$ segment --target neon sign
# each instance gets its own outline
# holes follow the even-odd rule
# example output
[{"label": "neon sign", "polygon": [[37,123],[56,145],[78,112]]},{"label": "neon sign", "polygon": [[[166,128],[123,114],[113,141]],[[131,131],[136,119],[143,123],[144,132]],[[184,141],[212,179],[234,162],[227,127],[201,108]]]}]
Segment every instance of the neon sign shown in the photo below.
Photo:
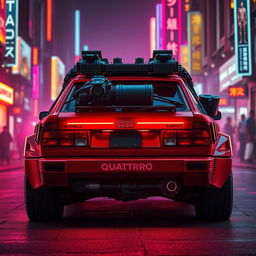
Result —
[{"label": "neon sign", "polygon": [[65,75],[65,66],[63,62],[57,57],[56,56],[52,56],[51,59],[51,100],[55,100],[56,99],[59,92],[60,92]]},{"label": "neon sign", "polygon": [[[75,10],[75,55],[79,60],[80,52],[80,10]],[[77,58],[76,59],[77,61]]]},{"label": "neon sign", "polygon": [[251,21],[250,4],[250,0],[234,0],[234,21],[235,45],[236,67],[238,75],[246,76],[250,76],[252,73],[252,61],[251,38]]},{"label": "neon sign", "polygon": [[219,106],[228,106],[229,104],[228,103],[228,99],[226,98],[221,98],[220,97]]},{"label": "neon sign", "polygon": [[39,92],[40,80],[40,76],[39,65],[33,65],[32,72],[33,79],[32,90],[32,98],[34,99],[38,99],[39,97]]},{"label": "neon sign", "polygon": [[203,45],[202,38],[203,40],[202,31],[203,33],[202,24],[202,16],[200,12],[190,12],[188,15],[188,22],[189,34],[188,38],[189,42],[189,68],[190,72],[192,75],[196,75],[201,74],[202,70],[203,50]]},{"label": "neon sign", "polygon": [[229,94],[229,97],[236,98],[242,98],[247,96],[246,89],[245,87],[241,86],[230,86],[228,90]]},{"label": "neon sign", "polygon": [[52,5],[52,0],[47,0],[46,13],[46,41],[50,42],[51,40],[52,42],[52,7],[53,3]]},{"label": "neon sign", "polygon": [[182,30],[181,25],[182,17],[182,1],[172,0],[162,0],[162,17],[163,23],[162,25],[163,29],[162,34],[162,47],[163,49],[172,50],[175,58],[179,59],[179,53],[182,37]]},{"label": "neon sign", "polygon": [[6,49],[5,56],[7,59],[7,66],[11,67],[16,65],[17,63],[17,44],[18,24],[18,0],[6,0]]},{"label": "neon sign", "polygon": [[150,20],[150,55],[152,55],[153,50],[157,49],[156,48],[156,19],[155,17],[151,17]]},{"label": "neon sign", "polygon": [[4,45],[5,45],[6,41],[6,30],[5,26],[6,14],[5,2],[4,0],[0,0],[0,43]]},{"label": "neon sign", "polygon": [[219,79],[220,91],[223,91],[227,89],[228,87],[233,85],[243,80],[243,77],[236,74],[236,67],[235,60],[235,56],[233,56],[225,63],[219,68]]},{"label": "neon sign", "polygon": [[181,48],[180,61],[184,67],[184,68],[188,69],[188,45],[181,45]]},{"label": "neon sign", "polygon": [[12,73],[21,75],[27,79],[30,80],[31,78],[31,47],[20,37],[18,37],[17,42],[17,65],[13,66],[12,71]]},{"label": "neon sign", "polygon": [[2,101],[11,105],[13,105],[14,89],[10,87],[5,84],[0,82],[0,101]]},{"label": "neon sign", "polygon": [[162,4],[157,4],[156,7],[156,48],[157,50],[161,50],[162,48],[161,35],[162,37]]}]

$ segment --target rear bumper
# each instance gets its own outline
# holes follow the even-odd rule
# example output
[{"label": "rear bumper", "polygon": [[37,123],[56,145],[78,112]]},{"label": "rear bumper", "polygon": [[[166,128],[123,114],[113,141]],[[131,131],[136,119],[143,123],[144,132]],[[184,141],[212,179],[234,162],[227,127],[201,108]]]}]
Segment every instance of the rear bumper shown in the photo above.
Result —
[{"label": "rear bumper", "polygon": [[150,158],[145,157],[141,158],[35,158],[25,159],[25,172],[31,184],[35,189],[43,186],[66,187],[71,186],[74,180],[111,180],[120,179],[124,180],[141,179],[149,180],[153,181],[158,179],[179,179],[183,186],[207,186],[212,185],[218,187],[222,186],[231,172],[231,158],[199,157],[193,157],[183,158],[179,157],[175,158],[166,157],[162,158]]}]

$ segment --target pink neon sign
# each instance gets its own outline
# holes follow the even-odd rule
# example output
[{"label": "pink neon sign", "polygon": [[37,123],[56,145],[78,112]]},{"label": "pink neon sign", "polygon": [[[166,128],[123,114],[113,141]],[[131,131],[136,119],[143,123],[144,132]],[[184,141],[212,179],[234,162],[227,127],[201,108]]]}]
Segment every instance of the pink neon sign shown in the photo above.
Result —
[{"label": "pink neon sign", "polygon": [[40,78],[39,69],[39,65],[33,65],[32,72],[33,78],[32,93],[32,97],[33,99],[37,99],[39,98],[39,94]]},{"label": "pink neon sign", "polygon": [[163,49],[172,50],[175,58],[179,59],[180,51],[180,47],[182,43],[182,9],[183,1],[181,0],[162,0],[162,29],[163,27],[162,36],[162,45]]}]

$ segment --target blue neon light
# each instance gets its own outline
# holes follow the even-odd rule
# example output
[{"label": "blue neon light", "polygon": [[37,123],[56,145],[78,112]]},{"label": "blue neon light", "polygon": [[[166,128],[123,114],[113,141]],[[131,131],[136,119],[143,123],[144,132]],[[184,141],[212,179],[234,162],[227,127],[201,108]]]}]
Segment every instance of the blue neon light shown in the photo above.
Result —
[{"label": "blue neon light", "polygon": [[75,56],[79,56],[80,54],[80,10],[75,10]]},{"label": "blue neon light", "polygon": [[88,51],[89,49],[88,45],[84,45],[83,49],[84,51]]},{"label": "blue neon light", "polygon": [[6,2],[6,6],[8,4],[8,8],[6,7],[6,25],[5,23],[6,29],[6,39],[5,52],[5,56],[7,60],[7,64],[5,64],[9,67],[12,67],[17,65],[18,57],[18,50],[17,41],[18,35],[19,7],[19,0],[15,0],[11,1],[10,0]]},{"label": "blue neon light", "polygon": [[[236,67],[236,71],[237,75],[242,76],[251,76],[252,74],[252,57],[251,36],[251,19],[250,4],[250,0],[234,0],[234,21],[235,43],[235,51]],[[238,14],[237,16],[239,6],[241,2],[244,2],[244,6],[247,10],[247,24],[246,28],[247,38],[247,42],[239,42],[239,37],[238,39],[239,34],[238,19]]]}]

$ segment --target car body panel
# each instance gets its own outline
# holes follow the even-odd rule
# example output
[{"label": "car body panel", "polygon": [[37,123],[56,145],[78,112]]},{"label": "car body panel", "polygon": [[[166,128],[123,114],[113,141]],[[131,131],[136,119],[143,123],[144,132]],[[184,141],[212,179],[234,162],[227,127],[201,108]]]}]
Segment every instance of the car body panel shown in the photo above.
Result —
[{"label": "car body panel", "polygon": [[[64,103],[67,96],[75,83],[91,80],[85,76],[81,75],[73,79],[67,86],[51,109],[48,116],[44,118],[38,123],[36,133],[27,137],[25,148],[25,173],[34,189],[46,186],[67,187],[71,186],[72,181],[76,179],[90,179],[94,178],[100,180],[116,178],[123,179],[127,178],[132,179],[142,178],[149,179],[174,179],[178,177],[183,186],[207,186],[222,187],[231,172],[231,162],[232,150],[229,136],[217,130],[215,137],[208,146],[184,146],[162,147],[161,130],[193,130],[196,119],[201,118],[211,126],[219,127],[212,118],[201,113],[184,81],[177,74],[166,77],[156,77],[126,76],[108,77],[114,81],[173,81],[179,83],[189,106],[190,111],[169,113],[129,112],[103,114],[99,113],[83,113],[61,112]],[[85,130],[90,132],[89,147],[42,147],[38,138],[42,129],[51,118],[57,129],[61,131]],[[142,148],[110,148],[108,144],[110,134],[105,130],[130,130],[128,129],[142,131]],[[188,170],[187,167],[191,162],[207,164],[205,170]],[[58,166],[65,166],[61,170],[45,170],[45,162],[49,166],[54,163]],[[134,122],[132,127],[121,127],[117,125],[124,121]],[[143,129],[151,131],[150,137]],[[228,142],[227,148],[223,147],[224,142]]]}]

